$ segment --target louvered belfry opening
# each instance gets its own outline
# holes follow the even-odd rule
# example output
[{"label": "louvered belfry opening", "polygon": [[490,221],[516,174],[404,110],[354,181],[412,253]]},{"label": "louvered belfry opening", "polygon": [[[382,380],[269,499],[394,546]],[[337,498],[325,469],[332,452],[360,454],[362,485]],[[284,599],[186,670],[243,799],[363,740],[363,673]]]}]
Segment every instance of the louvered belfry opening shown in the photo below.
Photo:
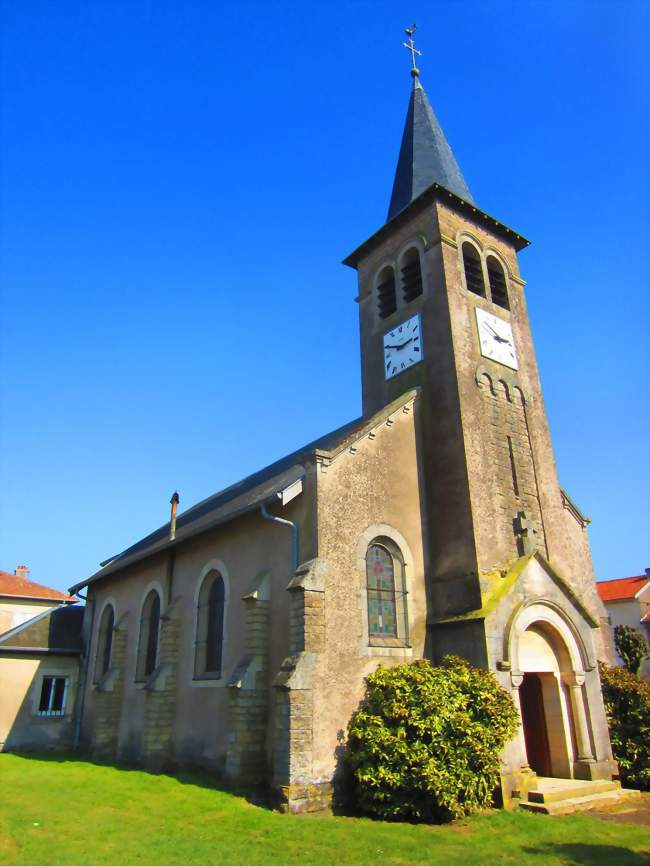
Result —
[{"label": "louvered belfry opening", "polygon": [[397,308],[396,298],[395,275],[392,267],[386,266],[382,271],[379,277],[377,288],[377,292],[378,310],[380,318],[386,318],[395,312]]},{"label": "louvered belfry opening", "polygon": [[423,288],[422,277],[419,253],[416,248],[410,248],[404,256],[401,271],[403,298],[407,304],[422,294]]},{"label": "louvered belfry opening", "polygon": [[493,256],[487,257],[487,266],[491,296],[492,302],[497,305],[505,309],[509,310],[509,304],[507,291],[507,287],[504,270],[498,260]]},{"label": "louvered belfry opening", "polygon": [[485,298],[486,294],[480,255],[471,243],[464,243],[462,246],[463,259],[467,289],[478,295]]}]

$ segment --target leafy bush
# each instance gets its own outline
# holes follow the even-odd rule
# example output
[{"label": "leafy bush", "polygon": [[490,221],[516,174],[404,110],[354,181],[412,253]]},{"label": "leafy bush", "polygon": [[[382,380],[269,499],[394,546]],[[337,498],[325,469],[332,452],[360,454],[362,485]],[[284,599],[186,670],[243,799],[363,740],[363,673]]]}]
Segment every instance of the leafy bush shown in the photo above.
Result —
[{"label": "leafy bush", "polygon": [[636,629],[630,626],[617,625],[614,630],[614,640],[617,652],[623,662],[625,669],[632,674],[637,674],[641,663],[647,656],[648,647],[644,636]]},{"label": "leafy bush", "polygon": [[349,723],[346,759],[353,775],[356,801],[362,810],[386,819],[449,820],[489,804],[499,776],[501,750],[519,727],[519,715],[511,699],[490,672],[472,667],[459,657],[447,656],[439,668],[424,660],[388,668],[380,667],[367,678],[366,697]]},{"label": "leafy bush", "polygon": [[600,662],[600,675],[614,758],[618,762],[622,780],[625,785],[650,791],[650,685],[636,675],[621,668],[609,668]]}]

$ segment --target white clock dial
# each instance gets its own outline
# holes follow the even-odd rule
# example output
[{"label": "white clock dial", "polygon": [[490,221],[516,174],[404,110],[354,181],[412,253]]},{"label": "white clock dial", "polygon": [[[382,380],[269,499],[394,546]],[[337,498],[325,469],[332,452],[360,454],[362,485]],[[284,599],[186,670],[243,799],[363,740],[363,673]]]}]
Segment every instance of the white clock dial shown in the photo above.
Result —
[{"label": "white clock dial", "polygon": [[387,380],[397,375],[422,360],[423,350],[422,345],[420,316],[417,314],[385,334],[383,338],[384,358],[384,372]]},{"label": "white clock dial", "polygon": [[476,316],[481,352],[484,357],[502,364],[516,370],[518,369],[518,364],[512,329],[509,323],[495,316],[481,308],[476,307]]}]

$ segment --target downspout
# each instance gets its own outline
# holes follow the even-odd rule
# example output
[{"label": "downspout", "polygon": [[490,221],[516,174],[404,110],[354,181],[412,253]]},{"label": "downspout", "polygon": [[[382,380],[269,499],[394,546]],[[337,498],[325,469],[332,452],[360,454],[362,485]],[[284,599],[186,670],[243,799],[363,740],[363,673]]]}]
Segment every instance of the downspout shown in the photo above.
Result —
[{"label": "downspout", "polygon": [[[82,719],[84,707],[90,657],[89,653],[92,642],[95,610],[95,601],[94,599],[89,603],[91,607],[90,625],[87,639],[81,659],[81,672],[79,688],[79,695],[74,729],[73,742],[73,750],[78,751],[80,743]],[[87,593],[85,599],[80,592],[76,595],[88,604]]]},{"label": "downspout", "polygon": [[294,575],[298,566],[299,539],[299,528],[297,524],[287,519],[270,514],[267,509],[267,503],[263,503],[260,510],[261,515],[264,519],[290,527],[292,536],[291,541],[291,575]]}]

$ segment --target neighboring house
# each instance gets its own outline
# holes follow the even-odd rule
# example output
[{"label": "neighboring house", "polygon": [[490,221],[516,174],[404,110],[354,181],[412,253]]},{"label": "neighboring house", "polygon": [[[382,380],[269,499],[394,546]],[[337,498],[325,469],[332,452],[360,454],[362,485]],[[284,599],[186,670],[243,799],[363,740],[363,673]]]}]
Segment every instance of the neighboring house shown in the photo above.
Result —
[{"label": "neighboring house", "polygon": [[[646,568],[643,575],[597,582],[597,589],[607,611],[613,637],[615,627],[619,625],[631,626],[644,635],[650,655],[650,568]],[[642,663],[639,674],[650,681],[650,657]],[[616,658],[618,665],[623,664],[617,652]]]},{"label": "neighboring house", "polygon": [[[522,727],[501,755],[504,794],[525,791],[534,775],[610,780],[611,750],[597,667],[597,655],[607,655],[606,615],[596,591],[585,518],[562,491],[556,471],[517,256],[529,241],[476,206],[414,70],[412,89],[387,222],[344,261],[359,275],[353,295],[360,315],[363,416],[199,503],[106,562],[70,590],[88,586],[89,667],[82,720],[82,741],[93,754],[155,765],[195,764],[224,774],[239,783],[266,782],[274,787],[292,812],[326,805],[344,746],[346,727],[364,692],[364,678],[378,666],[455,653],[493,672],[521,711]],[[237,434],[234,415],[205,461],[208,467]],[[326,357],[313,381],[326,402],[332,400]],[[295,344],[298,365],[301,343],[319,323],[307,321]],[[322,300],[323,316],[331,315],[326,295]],[[353,191],[344,208],[354,208]]]},{"label": "neighboring house", "polygon": [[75,597],[30,581],[27,567],[19,566],[13,575],[0,570],[0,750],[32,750],[72,748],[74,732],[74,712],[78,688],[82,647],[81,632],[84,610]]}]

